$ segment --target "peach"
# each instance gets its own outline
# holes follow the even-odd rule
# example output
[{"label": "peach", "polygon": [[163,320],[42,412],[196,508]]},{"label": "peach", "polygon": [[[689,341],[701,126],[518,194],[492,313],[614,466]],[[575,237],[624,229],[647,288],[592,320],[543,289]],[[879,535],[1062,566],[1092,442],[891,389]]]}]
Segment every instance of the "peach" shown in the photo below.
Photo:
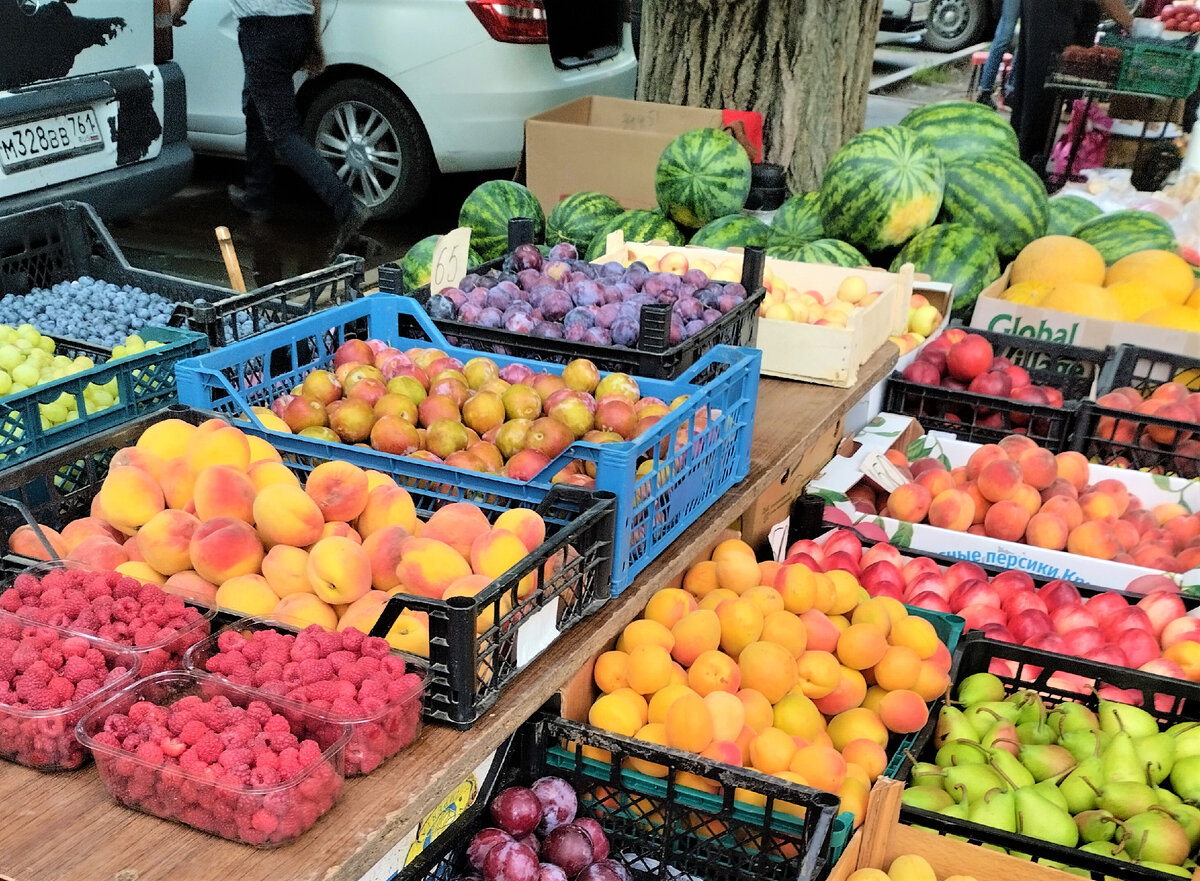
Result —
[{"label": "peach", "polygon": [[1063,496],[1055,496],[1044,502],[1038,513],[1051,514],[1060,518],[1066,525],[1069,530],[1079,526],[1084,520],[1084,511],[1077,500]]},{"label": "peach", "polygon": [[195,571],[191,569],[176,573],[168,578],[163,586],[163,590],[185,598],[209,604],[216,604],[216,586],[200,577]]},{"label": "peach", "polygon": [[247,474],[256,491],[260,492],[269,486],[276,484],[284,484],[299,487],[300,483],[295,474],[281,462],[271,461],[258,461],[251,465]]},{"label": "peach", "polygon": [[115,571],[123,575],[130,577],[147,584],[164,585],[167,578],[143,561],[136,561],[132,559],[117,566]]},{"label": "peach", "polygon": [[[624,652],[616,651],[609,651],[601,654],[597,659],[593,669],[593,678],[597,686],[605,693],[611,693],[619,689],[628,687],[629,663],[630,655]],[[649,713],[651,721],[663,721],[654,717],[654,699],[650,703]],[[686,687],[679,692],[686,691]]]},{"label": "peach", "polygon": [[1120,545],[1110,525],[1103,521],[1086,521],[1070,533],[1067,540],[1067,550],[1072,553],[1100,559],[1111,560],[1120,550]]},{"label": "peach", "polygon": [[[470,564],[473,571],[477,574],[487,575],[496,579],[520,564],[528,555],[523,543],[515,534],[502,529],[493,529],[489,532],[478,536],[472,544],[470,552]],[[536,575],[531,573],[521,579],[517,594],[520,599],[531,594],[536,585]]]},{"label": "peach", "polygon": [[159,573],[168,576],[192,568],[190,556],[190,544],[192,536],[200,521],[195,517],[182,511],[167,509],[156,515],[141,528],[136,537],[139,552],[143,560]]},{"label": "peach", "polygon": [[265,546],[290,545],[299,548],[314,544],[322,537],[325,522],[321,512],[315,501],[298,485],[286,483],[276,483],[263,488],[253,499],[252,519],[257,525],[257,531]]},{"label": "peach", "polygon": [[671,655],[661,645],[645,644],[636,647],[629,652],[628,686],[638,693],[644,695],[651,695],[668,685],[671,677]]},{"label": "peach", "polygon": [[397,486],[396,481],[389,475],[374,469],[368,469],[365,471],[368,481],[368,494],[380,486]]},{"label": "peach", "polygon": [[1023,483],[1021,469],[1017,464],[1007,459],[990,462],[984,466],[980,473],[976,482],[980,492],[984,498],[993,503],[1011,498],[1015,494],[1017,486]]},{"label": "peach", "polygon": [[737,662],[741,683],[760,692],[774,705],[781,700],[796,683],[796,668],[793,654],[779,643],[760,641],[749,643],[738,655]]},{"label": "peach", "polygon": [[1028,437],[1023,435],[1011,434],[1001,439],[998,444],[1005,452],[1012,461],[1019,461],[1021,455],[1030,450],[1038,449],[1037,443]]},{"label": "peach", "polygon": [[[129,554],[122,545],[105,536],[95,535],[84,539],[69,553],[64,556],[66,560],[80,563],[89,568],[100,570],[113,570],[129,560]],[[41,548],[41,544],[31,545],[30,550]],[[32,556],[27,551],[24,556]],[[19,530],[28,528],[20,526]],[[46,555],[41,559],[49,559]],[[13,537],[17,537],[16,530]]]},{"label": "peach", "polygon": [[[473,574],[466,560],[450,546],[440,541],[423,538],[410,537],[402,540],[400,548],[401,558],[396,570],[400,589],[405,593],[440,599],[451,584],[460,578]],[[367,559],[367,582],[369,587],[371,578],[370,559]]]},{"label": "peach", "polygon": [[363,513],[368,501],[368,480],[363,468],[341,461],[331,461],[318,464],[308,476],[304,490],[316,503],[326,521],[353,521]]},{"label": "peach", "polygon": [[362,545],[362,538],[356,530],[348,524],[337,521],[324,523],[318,540],[331,537],[339,537],[348,539],[359,545]]},{"label": "peach", "polygon": [[859,707],[847,710],[835,715],[828,723],[827,732],[835,749],[843,750],[852,742],[858,740],[866,740],[886,750],[889,739],[889,731],[877,714],[864,708]]},{"label": "peach", "polygon": [[689,593],[679,588],[664,588],[656,592],[649,600],[643,613],[645,619],[654,620],[672,630],[681,619],[698,608],[696,601]]},{"label": "peach", "polygon": [[189,441],[196,430],[195,426],[180,419],[171,418],[161,420],[147,427],[136,443],[137,448],[146,450],[164,462],[186,454]]},{"label": "peach", "polygon": [[133,533],[166,507],[165,499],[161,487],[149,472],[137,467],[127,466],[109,470],[98,495],[103,510],[109,523],[128,536]]},{"label": "peach", "polygon": [[358,533],[364,540],[376,531],[391,525],[399,526],[411,534],[416,533],[418,521],[414,502],[408,491],[401,487],[389,485],[381,485],[370,491],[366,499],[366,503],[355,524]]},{"label": "peach", "polygon": [[[888,509],[891,516],[900,520],[916,523],[922,522],[929,513],[934,497],[931,492],[925,485],[918,483],[908,483],[897,488],[888,498]],[[941,492],[952,492],[952,487],[948,487]]]},{"label": "peach", "polygon": [[735,660],[746,646],[760,638],[763,626],[763,616],[758,607],[748,600],[738,598],[721,603],[715,610],[721,625],[721,649]]},{"label": "peach", "polygon": [[792,693],[780,700],[773,709],[773,726],[793,737],[800,737],[809,742],[813,742],[824,736],[826,723],[814,702],[802,694]]},{"label": "peach", "polygon": [[234,577],[258,573],[264,556],[264,549],[254,529],[244,521],[233,518],[216,518],[201,523],[193,532],[189,547],[192,568],[204,579],[218,585]]},{"label": "peach", "polygon": [[[500,626],[500,622],[512,610],[512,601],[510,592],[504,592],[496,602],[485,603],[476,621],[476,634],[481,636],[491,629]],[[455,580],[444,592],[443,599],[459,596],[473,598],[490,586],[494,582],[490,577],[483,575],[469,575]]]},{"label": "peach", "polygon": [[270,616],[274,620],[301,628],[315,624],[327,630],[335,630],[338,623],[338,616],[332,607],[312,593],[293,593],[278,600]]},{"label": "peach", "polygon": [[[427,614],[404,609],[397,617],[385,638],[393,649],[404,651],[423,657],[429,657],[429,631]],[[389,598],[387,594],[377,591],[371,591],[348,606],[341,614],[337,628],[340,632],[351,627],[367,634],[373,629]]]},{"label": "peach", "polygon": [[968,481],[977,481],[984,467],[994,461],[1009,461],[1008,454],[1004,448],[995,444],[987,444],[980,447],[969,457],[966,467],[966,476]]},{"label": "peach", "polygon": [[688,672],[688,685],[698,695],[702,697],[714,691],[727,691],[734,694],[739,690],[741,674],[740,669],[736,662],[726,654],[718,650],[711,650],[702,653],[691,666]]},{"label": "peach", "polygon": [[735,695],[742,705],[745,725],[751,728],[754,732],[759,733],[773,724],[773,707],[765,696],[753,689],[744,688],[736,691]]},{"label": "peach", "polygon": [[368,535],[361,543],[371,562],[373,588],[377,590],[388,591],[398,586],[400,582],[396,572],[402,556],[401,543],[410,536],[401,526],[386,526]]},{"label": "peach", "polygon": [[246,472],[227,465],[214,465],[205,468],[196,475],[193,494],[197,517],[203,521],[219,517],[232,517],[253,524],[255,520],[254,511],[256,495],[256,487]]},{"label": "peach", "polygon": [[1083,491],[1090,481],[1090,468],[1087,458],[1081,453],[1074,451],[1066,451],[1056,455],[1058,477],[1065,479],[1079,492]]},{"label": "peach", "polygon": [[668,746],[697,753],[707,747],[713,739],[713,725],[708,706],[699,695],[685,695],[676,698],[667,711],[664,727]]},{"label": "peach", "polygon": [[1016,489],[1010,500],[1019,503],[1026,511],[1028,516],[1038,513],[1042,504],[1042,500],[1039,492],[1027,483],[1021,483]]},{"label": "peach", "polygon": [[261,566],[261,573],[277,596],[284,598],[296,593],[312,593],[312,588],[307,572],[309,553],[304,549],[283,544],[278,544],[271,548],[264,557]]},{"label": "peach", "polygon": [[1024,536],[1030,517],[1028,510],[1019,502],[1011,500],[1003,500],[991,505],[984,520],[984,527],[988,536],[1006,541],[1018,541]]},{"label": "peach", "polygon": [[669,652],[674,648],[674,637],[672,632],[656,621],[645,619],[640,619],[629,623],[624,629],[617,642],[616,649],[630,651],[639,645],[650,643],[660,645]]},{"label": "peach", "polygon": [[250,450],[250,467],[263,462],[269,462],[282,463],[282,456],[269,442],[262,438],[248,434],[247,439]]},{"label": "peach", "polygon": [[968,482],[960,487],[961,490],[969,495],[974,504],[974,513],[972,526],[982,525],[986,517],[986,514],[992,503],[984,498],[980,492],[975,482]]},{"label": "peach", "polygon": [[[56,531],[44,525],[39,526],[40,533],[27,523],[16,528],[8,538],[8,547],[11,552],[33,559],[46,560],[65,557],[79,544],[91,538],[105,539],[117,545],[114,533],[124,540],[124,536],[109,527],[104,521],[96,517],[84,518],[97,526],[93,529],[79,528],[69,543]],[[72,524],[68,524],[64,531],[70,528]]]},{"label": "peach", "polygon": [[1082,495],[1078,501],[1085,521],[1102,520],[1119,517],[1118,502],[1114,497],[1106,493],[1098,492],[1093,492]]},{"label": "peach", "polygon": [[795,658],[804,653],[807,645],[807,631],[800,619],[792,613],[785,610],[775,610],[764,615],[763,629],[759,639],[781,645]]},{"label": "peach", "polygon": [[[929,491],[930,498],[948,489],[953,489],[960,484],[952,473],[944,470],[930,470],[920,473],[915,482]],[[963,474],[965,483],[965,468]]]},{"label": "peach", "polygon": [[138,547],[137,535],[126,538],[122,546],[131,561],[144,563],[145,561]]},{"label": "peach", "polygon": [[240,471],[246,471],[250,463],[250,446],[246,435],[238,429],[216,420],[211,420],[194,431],[188,441],[185,456],[194,475],[198,475],[207,467],[214,465],[228,465]]},{"label": "peach", "polygon": [[1175,503],[1169,504],[1161,504],[1156,506],[1152,509],[1152,513],[1156,520],[1159,526],[1163,526],[1174,518],[1187,516],[1190,512],[1182,505]]},{"label": "peach", "polygon": [[1058,464],[1054,455],[1050,451],[1040,447],[1035,446],[1021,452],[1016,461],[1020,469],[1022,480],[1040,491],[1050,486],[1058,478]]},{"label": "peach", "polygon": [[358,600],[370,590],[372,582],[371,562],[366,552],[360,544],[343,537],[320,538],[310,549],[307,564],[307,574],[313,592],[318,597],[331,605],[345,605]]},{"label": "peach", "polygon": [[[102,519],[89,516],[70,521],[58,534],[61,538],[61,549],[64,553],[68,552],[84,539],[93,535],[99,535],[109,537],[115,541],[124,540],[125,536]],[[47,531],[48,527],[42,526],[43,533]]]},{"label": "peach", "polygon": [[928,718],[928,708],[923,698],[915,692],[907,689],[890,690],[883,698],[879,710],[879,718],[890,731],[903,734],[919,731],[925,724]]},{"label": "peach", "polygon": [[831,693],[813,701],[823,715],[832,716],[849,709],[860,706],[866,694],[867,687],[864,676],[857,670],[842,665],[841,672],[841,678],[839,683]]},{"label": "peach", "polygon": [[750,742],[750,755],[751,765],[754,769],[767,774],[775,774],[787,770],[796,751],[796,745],[790,734],[772,726],[759,734]]},{"label": "peach", "polygon": [[144,449],[136,447],[127,447],[117,450],[109,464],[110,469],[122,467],[135,467],[140,468],[150,474],[157,482],[160,478],[165,463],[160,457]]},{"label": "peach", "polygon": [[544,519],[535,511],[529,508],[516,507],[503,512],[495,519],[494,526],[499,529],[505,529],[517,535],[522,541],[528,551],[532,552],[544,542],[546,533],[546,525]]},{"label": "peach", "polygon": [[[965,531],[973,522],[975,514],[974,502],[968,493],[958,489],[946,491],[934,498],[930,506],[928,515],[929,523],[937,527],[959,531]],[[1010,463],[992,463],[996,464],[1012,464]]]},{"label": "peach", "polygon": [[182,509],[188,506],[192,501],[195,481],[196,477],[186,459],[182,457],[164,462],[159,481],[166,504],[169,508]]},{"label": "peach", "polygon": [[421,527],[421,537],[440,541],[451,546],[465,558],[469,560],[473,543],[480,537],[488,534],[493,529],[487,518],[477,506],[468,502],[454,502],[440,507]]},{"label": "peach", "polygon": [[811,699],[824,697],[832,692],[841,680],[841,666],[836,656],[829,652],[808,650],[796,659],[797,687],[803,695]]},{"label": "peach", "polygon": [[1194,683],[1200,681],[1200,643],[1186,640],[1167,647],[1163,652],[1163,657],[1178,664],[1184,671],[1186,678]]},{"label": "peach", "polygon": [[223,581],[216,591],[216,601],[218,606],[248,615],[269,618],[279,600],[262,575],[248,573],[235,576]]},{"label": "peach", "polygon": [[773,583],[775,588],[783,598],[784,608],[787,612],[799,615],[813,608],[816,594],[816,582],[812,570],[800,563],[782,565],[777,572]]}]

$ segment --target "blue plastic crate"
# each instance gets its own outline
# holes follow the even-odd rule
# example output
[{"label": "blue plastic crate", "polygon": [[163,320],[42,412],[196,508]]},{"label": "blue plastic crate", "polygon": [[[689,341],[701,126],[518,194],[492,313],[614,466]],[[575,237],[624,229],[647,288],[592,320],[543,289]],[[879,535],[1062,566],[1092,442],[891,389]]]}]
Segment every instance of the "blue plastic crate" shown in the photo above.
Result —
[{"label": "blue plastic crate", "polygon": [[[396,473],[401,457],[354,446],[328,443],[265,429],[251,410],[293,390],[313,370],[331,368],[334,350],[347,338],[378,338],[397,348],[435,347],[464,361],[481,354],[449,345],[427,315],[409,298],[378,294],[331,309],[249,339],[177,364],[180,403],[249,419],[254,432],[263,435],[285,455],[316,460],[340,459],[406,479],[456,487],[465,499],[492,494],[538,502],[549,492],[551,477],[575,458],[596,465],[596,488],[616,495],[617,520],[612,591],[615,597],[679,535],[748,473],[761,359],[760,350],[717,345],[675,381],[636,378],[642,393],[669,402],[684,394],[688,398],[637,439],[615,444],[574,443],[528,483],[403,457],[403,476]],[[487,354],[500,366],[519,362],[538,372],[562,373],[564,365]]]},{"label": "blue plastic crate", "polygon": [[[205,335],[188,330],[146,326],[138,334],[147,342],[158,342],[163,345],[107,363],[98,363],[91,369],[0,398],[0,466],[8,467],[121,424],[136,416],[166,407],[176,401],[176,381],[174,366],[178,360],[207,352],[208,340]],[[43,429],[39,404],[50,404],[64,394],[75,396],[79,418]],[[116,403],[88,413],[83,392],[91,384],[104,385],[116,378],[118,393]],[[59,350],[66,354],[86,354],[99,362],[105,357],[101,350],[60,340]]]}]

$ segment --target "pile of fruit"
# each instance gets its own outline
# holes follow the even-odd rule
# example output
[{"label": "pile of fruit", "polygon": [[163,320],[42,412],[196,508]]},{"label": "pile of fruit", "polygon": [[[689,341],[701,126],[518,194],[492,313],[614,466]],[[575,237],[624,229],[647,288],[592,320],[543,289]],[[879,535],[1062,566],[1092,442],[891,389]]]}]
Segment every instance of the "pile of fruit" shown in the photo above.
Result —
[{"label": "pile of fruit", "polygon": [[[419,674],[409,671],[403,658],[391,652],[386,640],[368,636],[350,626],[340,633],[329,632],[313,624],[296,634],[278,632],[270,627],[223,631],[217,638],[214,654],[189,659],[198,669],[221,676],[239,686],[258,689],[299,702],[340,721],[352,723],[352,735],[345,747],[345,772],[348,777],[367,774],[416,739],[421,721],[423,683]],[[335,740],[339,733],[331,731],[328,740]]]},{"label": "pile of fruit", "polygon": [[164,705],[140,698],[121,713],[114,707],[100,718],[88,719],[97,730],[88,730],[101,778],[114,797],[123,804],[233,840],[255,845],[271,845],[285,842],[310,828],[335,802],[344,786],[342,776],[305,728],[314,719],[283,711],[261,700],[247,700],[243,708],[219,692],[213,696],[187,695]]},{"label": "pile of fruit", "polygon": [[[879,869],[867,868],[857,870],[848,877],[847,881],[938,881],[936,874],[926,859],[917,854],[903,854],[894,859],[886,872]],[[942,881],[977,881],[973,876],[960,874],[943,877]]]},{"label": "pile of fruit", "polygon": [[181,667],[185,651],[209,635],[210,619],[193,607],[187,606],[180,597],[166,593],[162,588],[119,573],[56,567],[40,577],[32,572],[18,575],[11,587],[0,594],[0,610],[28,620],[94,636],[111,643],[133,649],[140,657],[140,674],[147,675]]},{"label": "pile of fruit", "polygon": [[[1146,450],[1163,453],[1157,460],[1165,460],[1174,465],[1173,472],[1188,478],[1199,477],[1197,461],[1200,457],[1200,441],[1194,437],[1192,432],[1135,420],[1125,420],[1103,415],[1098,421],[1095,433],[1102,440],[1111,440],[1118,444],[1106,458],[1104,464],[1117,467],[1132,467],[1131,456],[1134,450]],[[1145,400],[1137,389],[1126,387],[1117,388],[1097,398],[1097,404],[1103,407],[1195,425],[1200,424],[1200,395],[1181,382],[1173,381],[1157,386]]]},{"label": "pile of fruit", "polygon": [[[589,722],[598,728],[771,774],[789,782],[825,790],[841,797],[843,808],[861,821],[871,783],[886,769],[891,735],[917,732],[928,718],[927,703],[947,689],[950,654],[931,624],[891,598],[868,599],[857,579],[845,571],[818,572],[802,564],[758,563],[749,545],[731,539],[715,547],[711,560],[694,565],[684,576],[683,587],[659,590],[648,602],[643,618],[627,625],[614,649],[599,656],[592,676],[600,692],[589,712]],[[628,766],[649,776],[666,776],[667,768],[631,758]],[[737,798],[761,805],[763,797],[740,791]]]},{"label": "pile of fruit", "polygon": [[[1200,728],[1195,722],[1178,723],[1163,732],[1152,714],[1131,705],[1100,699],[1096,713],[1081,703],[1068,700],[1049,708],[1036,692],[1021,689],[1008,695],[1001,679],[983,671],[967,677],[957,686],[957,704],[942,707],[933,741],[934,761],[915,764],[903,800],[907,805],[1150,868],[1175,876],[1191,877],[1200,836],[1200,810],[1192,805],[1200,794]],[[1060,672],[1068,691],[1079,677]]]},{"label": "pile of fruit", "polygon": [[466,850],[467,861],[476,874],[461,876],[463,881],[477,876],[485,881],[630,881],[631,875],[622,863],[609,857],[610,843],[600,824],[590,817],[577,817],[578,801],[577,794],[567,781],[556,777],[541,777],[529,787],[511,787],[499,792],[489,804],[489,814],[496,826],[482,829],[473,836]]},{"label": "pile of fruit", "polygon": [[[165,419],[147,428],[135,446],[118,451],[92,505],[92,515],[67,525],[60,534],[43,525],[42,530],[60,556],[96,570],[110,570],[239,612],[304,626],[314,623],[331,630],[352,627],[368,633],[392,594],[403,593],[427,597],[474,596],[523,559],[544,540],[546,524],[534,510],[514,507],[490,523],[478,506],[465,502],[446,505],[420,524],[412,497],[390,477],[337,460],[314,467],[303,487],[269,444],[217,419],[196,427],[177,419]],[[428,655],[428,626],[422,614],[402,614],[387,637],[396,648]],[[22,527],[9,539],[12,552],[43,558],[48,555],[30,528]],[[535,589],[532,573],[517,590],[524,597]]]},{"label": "pile of fruit", "polygon": [[1200,564],[1200,520],[1179,503],[1161,504],[1149,509],[1118,480],[1104,479],[1092,484],[1088,460],[1080,453],[1069,451],[1054,455],[1025,436],[1009,434],[998,443],[979,446],[964,465],[951,469],[940,458],[924,458],[911,463],[898,451],[887,455],[913,478],[880,500],[867,485],[852,490],[858,502],[874,505],[882,516],[1044,548],[1172,572],[1184,572]]},{"label": "pile of fruit", "polygon": [[75,280],[59,282],[48,289],[34,287],[27,295],[5,294],[0,297],[0,322],[11,324],[29,323],[45,334],[79,340],[105,348],[112,348],[145,325],[167,326],[176,304],[163,297],[126,284],[121,286],[84,276]]},{"label": "pile of fruit", "polygon": [[126,653],[120,653],[54,627],[28,626],[9,616],[0,616],[0,756],[37,768],[49,770],[78,768],[88,756],[75,738],[74,725],[94,701],[87,700],[130,681],[138,661]]},{"label": "pile of fruit", "polygon": [[905,333],[889,337],[889,340],[897,345],[902,356],[918,348],[937,332],[941,326],[945,316],[922,294],[912,294],[910,298]]},{"label": "pile of fruit", "polygon": [[1193,3],[1180,0],[1180,2],[1170,3],[1163,7],[1159,16],[1166,30],[1184,32],[1195,32],[1200,31],[1200,8]]}]

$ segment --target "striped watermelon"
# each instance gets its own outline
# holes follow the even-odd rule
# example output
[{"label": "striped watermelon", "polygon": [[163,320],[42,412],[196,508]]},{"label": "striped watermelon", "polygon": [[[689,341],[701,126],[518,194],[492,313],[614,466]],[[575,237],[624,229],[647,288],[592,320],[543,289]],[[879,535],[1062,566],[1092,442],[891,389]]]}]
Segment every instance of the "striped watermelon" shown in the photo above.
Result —
[{"label": "striped watermelon", "polygon": [[465,199],[460,211],[459,225],[472,228],[471,245],[485,261],[504,256],[508,249],[508,223],[512,218],[525,217],[533,219],[535,242],[543,242],[545,233],[545,217],[537,198],[525,187],[512,181],[494,180],[479,185]]},{"label": "striped watermelon", "polygon": [[991,152],[1005,153],[1014,156],[1018,155],[1017,137],[1011,125],[994,110],[975,102],[957,101],[946,101],[918,107],[901,120],[900,125],[916,131],[932,144],[944,162],[949,163]]},{"label": "striped watermelon", "polygon": [[1129,254],[1144,250],[1157,249],[1174,251],[1176,247],[1175,236],[1169,224],[1155,213],[1141,210],[1129,209],[1105,214],[1085,223],[1076,230],[1074,235],[1092,245],[1100,251],[1106,262],[1110,264]]},{"label": "striped watermelon", "polygon": [[936,224],[919,233],[902,248],[892,263],[890,269],[894,273],[905,263],[912,263],[916,272],[928,274],[934,282],[952,283],[954,287],[954,317],[969,320],[980,292],[1001,275],[1000,263],[991,236],[965,224],[955,223]]},{"label": "striped watermelon", "polygon": [[877,251],[900,245],[935,221],[942,202],[944,175],[942,161],[929,143],[910,129],[897,126],[886,126],[868,130],[856,136],[840,148],[826,167],[820,192],[822,223],[825,235],[847,241],[866,251]]},{"label": "striped watermelon", "polygon": [[702,128],[685,132],[674,139],[662,152],[655,172],[655,188],[659,206],[664,214],[685,228],[698,229],[718,218],[740,211],[744,205],[751,186],[751,162],[743,147],[729,134],[720,129]]},{"label": "striped watermelon", "polygon": [[601,226],[624,211],[618,202],[610,196],[597,192],[585,191],[568,196],[552,209],[546,221],[546,242],[551,245],[566,241],[573,244],[579,252],[585,251]]},{"label": "striped watermelon", "polygon": [[950,163],[946,167],[946,184],[941,220],[945,222],[962,223],[991,234],[996,239],[996,251],[1002,259],[1011,259],[1030,241],[1045,235],[1048,213],[1047,195],[1044,184],[1035,172],[1017,157],[996,153],[991,153]]},{"label": "striped watermelon", "polygon": [[[433,252],[440,236],[433,235],[424,238],[412,245],[401,260],[402,278],[402,293],[408,293],[429,284]],[[468,252],[468,268],[473,269],[483,262],[473,247]]]},{"label": "striped watermelon", "polygon": [[730,247],[766,246],[769,230],[766,224],[756,218],[739,214],[731,214],[708,223],[694,234],[690,241],[691,245],[720,249],[726,249]]},{"label": "striped watermelon", "polygon": [[1081,196],[1069,195],[1058,195],[1049,200],[1049,211],[1046,235],[1073,235],[1078,228],[1088,221],[1100,216],[1103,212],[1095,203]]},{"label": "striped watermelon", "polygon": [[647,242],[657,240],[665,241],[671,245],[682,246],[685,242],[684,236],[671,220],[658,212],[641,209],[633,209],[622,213],[602,226],[593,239],[587,251],[586,259],[593,260],[605,255],[607,236],[618,229],[622,231],[627,242]]},{"label": "striped watermelon", "polygon": [[794,252],[802,246],[823,237],[820,207],[820,193],[814,192],[794,195],[784,202],[776,212],[772,221],[767,242],[768,255],[789,260],[795,259]]},{"label": "striped watermelon", "polygon": [[826,238],[814,241],[800,247],[794,251],[795,255],[793,259],[799,262],[836,265],[848,268],[856,268],[870,265],[870,261],[853,246],[840,240]]}]

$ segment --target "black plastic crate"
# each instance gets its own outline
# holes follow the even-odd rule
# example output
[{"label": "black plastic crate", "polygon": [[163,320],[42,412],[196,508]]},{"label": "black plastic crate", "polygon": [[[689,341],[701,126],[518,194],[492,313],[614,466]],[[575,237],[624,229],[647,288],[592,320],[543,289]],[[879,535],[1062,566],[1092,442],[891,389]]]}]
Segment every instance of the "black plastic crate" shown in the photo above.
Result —
[{"label": "black plastic crate", "polygon": [[[613,495],[556,484],[538,505],[493,494],[471,493],[466,499],[478,505],[490,519],[513,507],[533,507],[547,523],[546,540],[522,562],[475,596],[440,600],[400,595],[390,599],[372,633],[385,636],[403,608],[429,613],[430,656],[428,663],[432,677],[425,702],[425,717],[467,729],[489,708],[529,660],[528,654],[549,644],[539,637],[551,624],[559,636],[601,607],[608,600],[611,581],[615,520]],[[58,530],[72,519],[86,516],[117,450],[133,444],[149,424],[165,418],[179,418],[197,424],[216,415],[178,405],[12,468],[0,471],[0,496],[8,497],[9,504],[0,504],[0,537],[6,539],[19,524],[36,522]],[[450,486],[424,481],[404,481],[402,465],[396,480],[410,493],[419,512],[428,514],[445,502],[464,501],[463,495]],[[302,480],[323,458],[288,454],[283,461]],[[0,566],[25,568],[29,561],[9,555]],[[533,587],[525,597],[518,596],[519,582],[532,575]],[[553,605],[552,621],[544,619]]]},{"label": "black plastic crate", "polygon": [[[1160,730],[1181,722],[1192,722],[1200,718],[1200,684],[995,641],[974,634],[964,641],[952,672],[951,695],[964,677],[989,670],[1001,679],[1008,694],[1024,688],[1039,694],[1049,707],[1067,701],[1078,701],[1095,711],[1099,701],[1094,690],[1102,684],[1141,693],[1142,707],[1158,720]],[[958,836],[971,842],[1028,856],[1035,862],[1057,864],[1087,873],[1092,879],[1120,878],[1124,881],[1164,881],[1172,876],[1129,863],[978,824],[907,806],[901,808],[901,821],[909,825],[928,828],[940,834]],[[918,737],[917,745],[896,777],[906,782],[914,762],[931,760],[935,752],[933,741],[939,715],[936,710]],[[1078,682],[1091,683],[1092,691],[1088,694],[1071,689]],[[1073,681],[1055,674],[1068,674],[1080,679]]]},{"label": "black plastic crate", "polygon": [[[342,255],[330,266],[242,293],[214,285],[132,267],[90,205],[68,201],[0,217],[0,293],[27,294],[33,287],[46,287],[86,275],[120,285],[128,284],[159,295],[176,303],[170,324],[206,334],[212,347],[219,347],[314,312],[361,296],[365,261],[350,255]],[[238,329],[239,313],[245,313],[252,324],[249,334]]]},{"label": "black plastic crate", "polygon": [[[579,796],[579,815],[597,819],[610,841],[610,858],[622,862],[637,881],[670,881],[690,877],[713,881],[818,881],[831,867],[829,840],[839,800],[831,794],[786,783],[761,773],[720,764],[688,753],[606,733],[592,727],[542,713],[521,728],[519,760],[511,763],[502,785],[527,785],[540,776],[560,776],[572,783]],[[392,881],[448,881],[471,872],[464,853],[473,833],[491,824],[485,799],[480,796],[455,825],[453,834],[442,834]],[[678,781],[683,774],[698,775],[721,785],[721,794],[684,793]],[[621,767],[627,758],[643,759],[667,767],[666,777],[653,779]],[[567,748],[568,743],[612,752],[613,762],[599,762]],[[766,797],[766,807],[754,809],[733,798],[739,787]],[[805,809],[805,820],[774,809],[775,801],[789,802]]]},{"label": "black plastic crate", "polygon": [[1097,389],[1097,397],[1120,387],[1136,388],[1145,398],[1160,385],[1169,381],[1179,381],[1193,391],[1200,391],[1200,359],[1163,351],[1149,349],[1131,344],[1123,344],[1117,347],[1101,372]]},{"label": "black plastic crate", "polygon": [[[669,343],[671,306],[660,304],[643,306],[641,314],[642,333],[636,349],[536,337],[498,329],[485,328],[454,320],[432,319],[451,344],[483,352],[564,364],[577,358],[588,358],[602,371],[627,373],[635,376],[659,379],[676,379],[714,345],[755,346],[758,308],[767,294],[761,283],[765,259],[761,249],[747,248],[742,283],[748,294],[743,302],[699,333],[675,345]],[[431,292],[427,285],[414,291],[404,291],[400,263],[389,263],[379,267],[380,292],[411,296],[425,309]],[[510,250],[522,243],[520,217],[510,222],[509,239]],[[505,261],[502,257],[470,269],[474,273],[500,272]]]}]

